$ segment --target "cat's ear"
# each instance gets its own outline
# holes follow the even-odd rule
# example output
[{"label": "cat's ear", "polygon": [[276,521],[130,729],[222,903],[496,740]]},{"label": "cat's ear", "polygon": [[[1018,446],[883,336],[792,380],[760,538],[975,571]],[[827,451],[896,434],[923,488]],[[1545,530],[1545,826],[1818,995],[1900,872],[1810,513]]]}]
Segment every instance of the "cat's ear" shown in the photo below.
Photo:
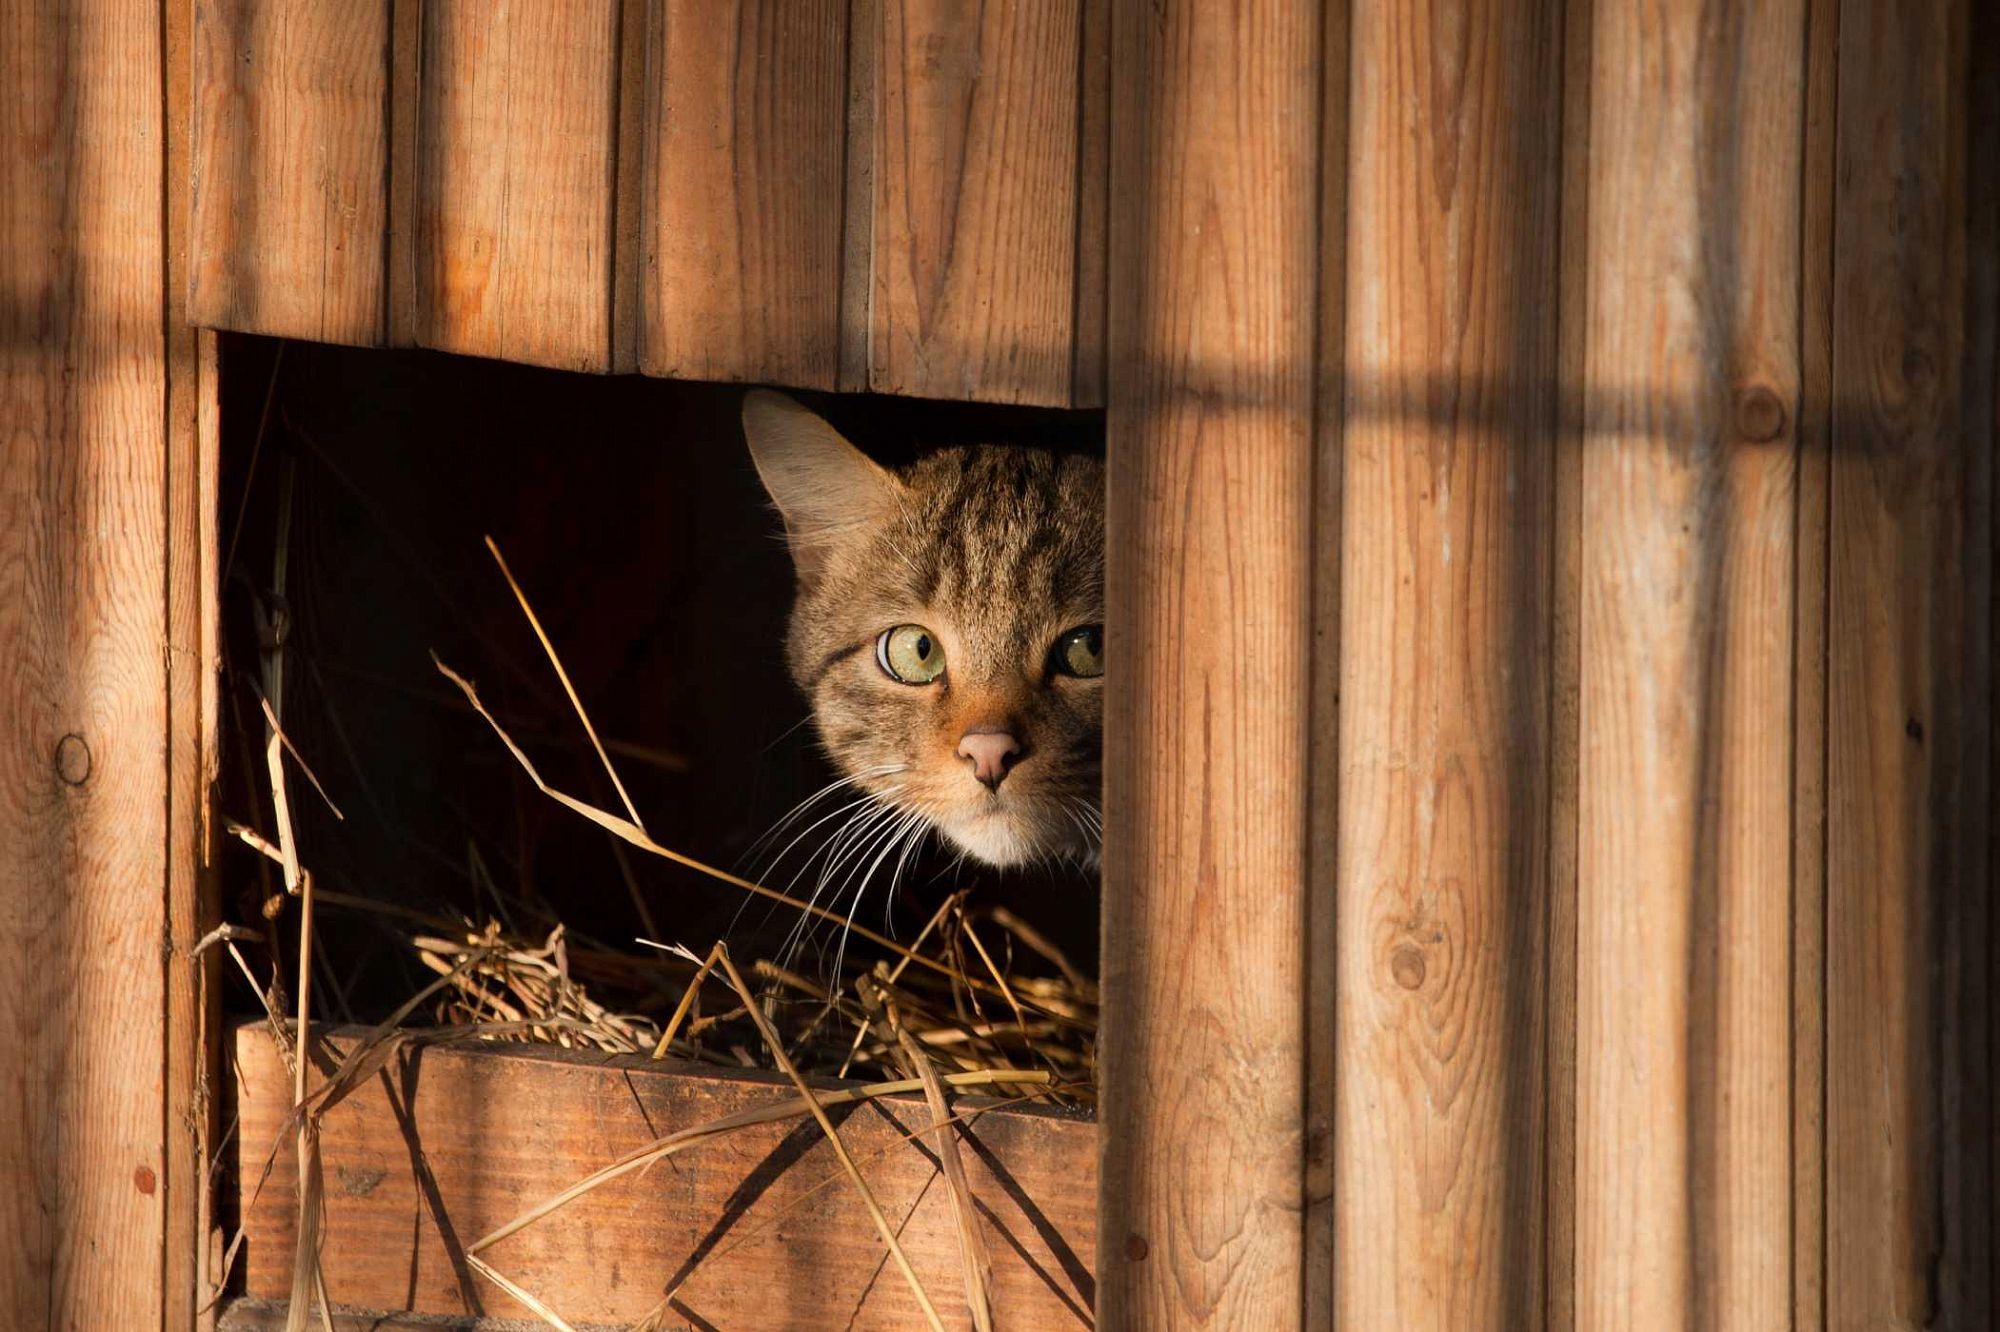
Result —
[{"label": "cat's ear", "polygon": [[878,526],[894,508],[901,485],[895,476],[862,453],[817,415],[783,394],[759,389],[747,394],[742,411],[744,433],[761,480],[783,517],[796,567],[803,578],[815,576],[828,548],[846,534]]}]

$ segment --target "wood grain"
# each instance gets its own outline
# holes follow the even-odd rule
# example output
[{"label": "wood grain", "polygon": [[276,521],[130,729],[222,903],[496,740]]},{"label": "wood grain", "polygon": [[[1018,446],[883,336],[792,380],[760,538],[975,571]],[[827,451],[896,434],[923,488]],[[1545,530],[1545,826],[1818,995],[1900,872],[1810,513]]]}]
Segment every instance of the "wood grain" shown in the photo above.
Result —
[{"label": "wood grain", "polygon": [[0,4],[0,211],[0,780],[0,944],[11,963],[0,997],[0,1040],[8,1068],[0,1150],[0,1326],[27,1328],[159,1328],[169,1307],[162,1284],[167,1235],[163,938],[167,926],[166,421],[163,43],[159,8],[75,0]]},{"label": "wood grain", "polygon": [[188,314],[191,243],[192,69],[193,5],[162,6],[166,150],[164,178],[164,338],[166,397],[164,468],[166,651],[166,847],[163,1162],[160,1184],[164,1213],[161,1285],[164,1326],[194,1330],[209,1286],[206,1268],[210,1186],[209,1164],[220,1050],[212,1020],[219,1006],[211,1001],[215,956],[197,957],[194,949],[218,916],[214,875],[207,873],[208,804],[215,763],[217,517],[219,376],[217,333],[190,328]]},{"label": "wood grain", "polygon": [[877,391],[960,399],[1066,405],[1073,399],[1078,231],[1079,80],[1083,0],[1022,0],[1009,4],[967,5],[951,0],[880,0],[868,6],[875,30],[857,27],[854,40],[874,42],[875,94],[868,148],[874,163],[869,255],[869,387]]},{"label": "wood grain", "polygon": [[377,346],[383,341],[387,220],[388,0],[333,0],[329,3],[289,4],[273,0],[193,0],[193,244],[190,314],[198,324],[327,342]]},{"label": "wood grain", "polygon": [[[326,1116],[321,1143],[327,1186],[325,1270],[329,1294],[344,1307],[521,1318],[529,1312],[479,1277],[460,1278],[451,1253],[612,1160],[666,1133],[795,1095],[781,1079],[536,1047],[434,1047],[369,1084]],[[761,1329],[918,1326],[918,1309],[818,1128],[797,1120],[748,1129],[602,1187],[481,1255],[569,1320],[625,1326],[652,1307],[667,1286],[684,1280],[668,1323]],[[993,1256],[993,1302],[1000,1327],[1054,1329],[1090,1326],[1095,1130],[1086,1119],[1013,1108],[978,1117],[964,1139],[967,1171]],[[862,1106],[835,1118],[939,1311],[962,1326],[964,1314],[955,1214],[931,1144],[907,1137],[931,1122],[920,1097]],[[274,1172],[248,1205],[246,1292],[280,1300],[288,1293],[294,1217],[291,1153],[281,1145],[291,1085],[266,1028],[245,1024],[234,1031],[239,1100],[238,1175],[250,1191],[269,1156]],[[957,1114],[978,1103],[955,1099]]]},{"label": "wood grain", "polygon": [[1310,650],[1321,7],[1301,2],[1259,6],[1135,1],[1114,9],[1113,56],[1120,96],[1112,149],[1108,609],[1114,644],[1105,704],[1106,816],[1101,1073],[1105,1134],[1100,1208],[1102,1321],[1106,1327],[1296,1327],[1302,1318],[1302,1149],[1307,726]]},{"label": "wood grain", "polygon": [[833,389],[839,361],[844,123],[846,103],[847,6],[837,0],[667,0],[656,16],[649,42],[655,75],[645,176],[647,258],[642,366],[646,373],[712,380],[757,381]]},{"label": "wood grain", "polygon": [[1454,1329],[1529,1327],[1542,1311],[1543,958],[1546,923],[1550,540],[1556,417],[1556,248],[1560,151],[1560,4],[1555,0],[1465,6],[1366,0],[1352,8],[1342,563],[1337,1184],[1337,1322],[1340,1326]]},{"label": "wood grain", "polygon": [[1106,283],[1110,129],[1112,106],[1110,41],[1112,0],[1081,0],[1082,26],[1078,76],[1080,91],[1076,218],[1075,320],[1073,328],[1074,360],[1070,405],[1079,408],[1101,408],[1105,402],[1106,352]]},{"label": "wood grain", "polygon": [[1337,1048],[1339,908],[1337,870],[1339,841],[1342,561],[1343,544],[1344,414],[1339,408],[1346,392],[1346,303],[1350,84],[1349,25],[1336,13],[1324,23],[1321,38],[1321,146],[1316,333],[1318,339],[1312,510],[1310,687],[1307,784],[1308,830],[1305,922],[1306,1009],[1303,1027],[1306,1087],[1302,1129],[1302,1329],[1306,1332],[1334,1332],[1337,1220],[1335,1128],[1341,1083]]},{"label": "wood grain", "polygon": [[616,0],[424,0],[418,88],[397,87],[396,97],[418,97],[415,191],[415,341],[437,349],[578,370],[610,369],[620,7]]},{"label": "wood grain", "polygon": [[1583,469],[1577,1036],[1576,1317],[1580,1327],[1772,1328],[1788,1322],[1791,1304],[1791,873],[1799,224],[1805,28],[1801,2],[1720,5],[1673,0],[1649,7],[1603,6],[1593,16]]},{"label": "wood grain", "polygon": [[1992,231],[1990,217],[1970,218],[1974,182],[1991,173],[1992,134],[1969,135],[1969,5],[1848,2],[1840,12],[1832,378],[1832,464],[1827,882],[1827,1326],[1990,1327],[1994,1314],[1991,951],[1992,688]]},{"label": "wood grain", "polygon": [[1793,1327],[1803,1329],[1825,1328],[1825,1217],[1827,728],[1830,432],[1832,405],[1832,333],[1835,207],[1835,95],[1839,0],[1808,0],[1805,134],[1802,164],[1801,375],[1797,520],[1798,571],[1795,677],[1793,936],[1794,1047],[1793,1070]]},{"label": "wood grain", "polygon": [[1592,79],[1591,0],[1566,0],[1563,22],[1562,159],[1558,325],[1559,426],[1554,480],[1551,602],[1550,807],[1547,962],[1544,1241],[1545,1256],[1543,1328],[1548,1332],[1572,1332],[1576,1327],[1576,1174],[1579,814],[1581,797],[1581,715],[1583,544],[1582,498],[1584,457],[1588,441],[1589,267],[1583,260],[1589,240],[1589,189]]}]

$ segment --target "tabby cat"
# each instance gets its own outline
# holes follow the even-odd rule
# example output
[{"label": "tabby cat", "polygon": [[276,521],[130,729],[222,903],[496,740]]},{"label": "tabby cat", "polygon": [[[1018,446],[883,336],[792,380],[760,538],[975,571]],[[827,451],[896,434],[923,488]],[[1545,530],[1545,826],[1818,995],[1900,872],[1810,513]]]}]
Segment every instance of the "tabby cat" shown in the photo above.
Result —
[{"label": "tabby cat", "polygon": [[780,394],[759,390],[746,397],[742,422],[755,465],[783,520],[798,580],[787,645],[790,673],[810,701],[820,740],[843,778],[828,790],[859,791],[841,828],[862,861],[898,865],[928,829],[976,860],[1000,867],[1064,858],[1094,864],[1099,836],[1104,569],[1103,465],[1094,458],[1002,445],[945,449],[895,471],[875,463],[811,411]]}]

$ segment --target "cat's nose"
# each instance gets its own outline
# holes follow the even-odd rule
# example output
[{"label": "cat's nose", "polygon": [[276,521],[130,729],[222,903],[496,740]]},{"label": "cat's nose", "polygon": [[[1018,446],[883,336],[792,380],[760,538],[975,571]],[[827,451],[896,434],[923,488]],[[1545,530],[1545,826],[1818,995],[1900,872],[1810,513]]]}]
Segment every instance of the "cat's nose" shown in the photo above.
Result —
[{"label": "cat's nose", "polygon": [[1021,751],[1021,745],[1011,733],[999,730],[968,730],[960,739],[957,749],[958,756],[972,760],[975,778],[991,790],[996,790]]}]

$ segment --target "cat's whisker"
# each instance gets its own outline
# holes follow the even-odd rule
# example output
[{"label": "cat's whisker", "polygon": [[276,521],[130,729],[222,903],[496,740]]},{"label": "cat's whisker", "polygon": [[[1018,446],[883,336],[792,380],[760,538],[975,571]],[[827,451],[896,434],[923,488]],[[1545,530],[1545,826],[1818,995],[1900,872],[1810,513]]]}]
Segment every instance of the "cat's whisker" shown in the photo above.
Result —
[{"label": "cat's whisker", "polygon": [[881,793],[864,791],[860,796],[821,815],[793,836],[777,854],[771,857],[765,868],[766,873],[775,871],[802,841],[828,822],[860,807],[877,802],[882,798]]},{"label": "cat's whisker", "polygon": [[[844,775],[827,784],[796,804],[780,818],[744,852],[746,861],[753,859],[814,805],[844,788],[853,788],[867,778],[885,776],[905,771],[909,765],[898,763],[888,763],[865,768],[851,775]],[[775,867],[775,858],[767,868]]]},{"label": "cat's whisker", "polygon": [[[901,811],[888,800],[899,788],[891,788],[883,793],[872,794],[859,804],[870,807],[851,815],[838,832],[819,850],[808,857],[787,888],[795,889],[798,881],[817,859],[823,858],[818,879],[808,900],[810,906],[817,906],[827,887],[858,847],[865,856],[865,847],[872,844],[874,832],[892,820]],[[784,950],[788,966],[809,935],[812,918],[802,914],[789,936]]]},{"label": "cat's whisker", "polygon": [[[874,843],[880,848],[855,886],[851,906],[847,914],[850,918],[858,912],[861,899],[877,870],[910,832],[925,825],[928,821],[922,812],[904,810],[901,819],[892,825],[888,834]],[[843,926],[829,988],[838,981],[851,928]]]},{"label": "cat's whisker", "polygon": [[[873,804],[877,804],[899,791],[901,787],[893,787],[882,793],[864,792],[861,796],[821,816],[795,836],[765,867],[765,877],[778,868],[795,847],[816,829],[844,814],[856,817],[855,812]],[[827,847],[823,845],[810,854],[792,876],[787,886],[788,891],[796,886],[799,879]],[[739,907],[730,927],[733,932],[749,902],[747,898],[745,904]],[[767,908],[765,918],[766,923],[776,909],[774,905]],[[837,842],[840,834],[836,833],[831,841]]]}]

